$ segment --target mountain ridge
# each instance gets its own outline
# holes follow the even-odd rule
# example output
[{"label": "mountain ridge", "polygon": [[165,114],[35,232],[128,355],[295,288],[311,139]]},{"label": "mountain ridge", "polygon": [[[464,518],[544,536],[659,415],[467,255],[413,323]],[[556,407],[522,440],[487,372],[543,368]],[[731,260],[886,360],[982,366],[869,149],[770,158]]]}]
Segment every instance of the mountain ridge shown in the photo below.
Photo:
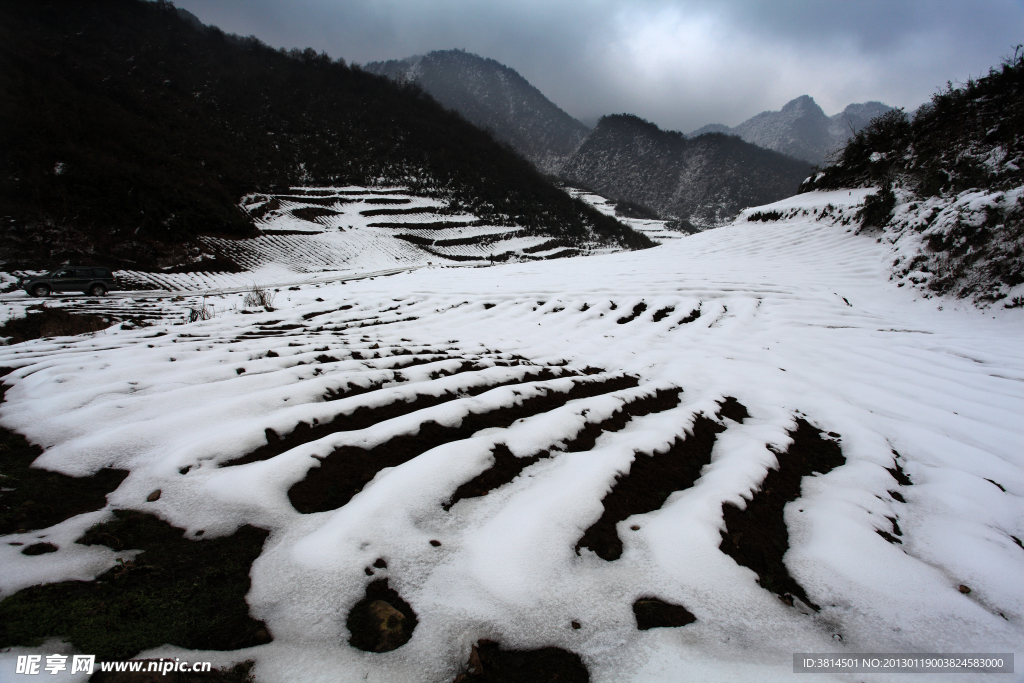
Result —
[{"label": "mountain ridge", "polygon": [[734,134],[751,143],[815,164],[823,164],[829,155],[841,148],[850,137],[863,128],[874,118],[892,109],[888,105],[875,101],[850,104],[843,111],[828,117],[810,95],[803,95],[789,101],[778,111],[770,110],[761,112],[734,127],[730,127],[723,124],[708,124],[690,133],[688,137],[695,137],[708,132],[718,132]]},{"label": "mountain ridge", "polygon": [[586,126],[562,110],[513,69],[494,60],[460,50],[439,50],[398,60],[367,63],[362,68],[366,71],[387,77],[397,82],[415,83],[446,107],[456,110],[470,122],[492,132],[496,138],[509,144],[545,173],[556,173],[565,159],[579,147],[589,132]]},{"label": "mountain ridge", "polygon": [[794,194],[801,181],[811,172],[810,164],[752,144],[732,135],[711,132],[691,139],[679,132],[662,130],[655,124],[630,114],[604,116],[582,146],[563,166],[561,174],[566,181],[590,188],[606,196],[644,205],[663,215],[690,222],[703,229],[722,224],[744,208],[767,203]]}]

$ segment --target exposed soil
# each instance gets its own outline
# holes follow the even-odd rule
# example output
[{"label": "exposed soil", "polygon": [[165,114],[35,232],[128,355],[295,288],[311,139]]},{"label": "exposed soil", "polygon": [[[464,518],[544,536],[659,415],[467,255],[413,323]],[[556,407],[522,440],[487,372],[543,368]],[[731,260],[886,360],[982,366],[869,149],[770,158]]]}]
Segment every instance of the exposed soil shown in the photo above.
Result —
[{"label": "exposed soil", "polygon": [[144,552],[99,576],[95,581],[69,581],[26,588],[0,602],[0,648],[19,645],[36,646],[49,637],[60,636],[70,641],[80,651],[93,654],[103,661],[128,659],[140,651],[167,643],[191,649],[231,650],[266,643],[271,639],[264,623],[251,619],[245,597],[250,587],[249,568],[261,551],[268,532],[246,525],[230,536],[214,540],[186,540],[182,531],[151,515],[119,510],[114,521],[94,526],[77,542],[87,545],[103,545],[117,550],[140,549]]},{"label": "exposed soil", "polygon": [[292,486],[288,495],[295,509],[305,514],[336,509],[344,505],[384,468],[396,466],[408,461],[426,451],[446,443],[467,438],[483,428],[507,427],[517,420],[560,407],[569,401],[633,387],[639,383],[636,377],[623,375],[616,377],[594,380],[579,378],[568,392],[550,391],[542,395],[527,399],[516,405],[478,414],[472,413],[466,416],[458,427],[446,427],[429,420],[421,424],[418,433],[399,435],[371,449],[349,446],[341,447],[322,459],[320,466],[310,469],[305,479]]},{"label": "exposed soil", "polygon": [[[177,672],[169,671],[166,675],[158,672],[140,672],[136,673],[122,672],[102,672],[97,670],[89,679],[89,683],[249,683],[253,681],[252,670],[254,661],[240,663],[229,669],[214,669],[208,672]],[[150,662],[158,662],[162,660],[137,660],[145,662],[142,668],[148,668]]]},{"label": "exposed soil", "polygon": [[589,673],[579,655],[559,648],[550,647],[534,650],[502,650],[497,642],[481,639],[472,649],[466,672],[456,677],[454,683],[588,683]]},{"label": "exposed soil", "polygon": [[648,630],[652,628],[669,627],[679,627],[687,625],[696,621],[696,617],[683,606],[672,604],[653,597],[645,597],[637,600],[633,605],[633,610],[636,617],[638,630]]},{"label": "exposed soil", "polygon": [[[0,488],[7,489],[0,493],[0,535],[49,527],[79,514],[100,509],[106,505],[106,495],[117,488],[128,474],[125,470],[104,469],[89,477],[76,478],[59,473],[31,467],[31,463],[43,453],[42,449],[30,443],[22,436],[0,427]],[[0,384],[0,403],[8,387]],[[5,374],[4,369],[0,369],[0,374]]]},{"label": "exposed soil", "polygon": [[[579,452],[592,449],[597,439],[602,433],[619,431],[634,417],[668,410],[678,405],[681,389],[669,390],[658,390],[653,394],[627,403],[602,422],[588,423],[569,441],[565,443],[565,452]],[[530,456],[517,457],[503,444],[497,444],[492,452],[495,462],[491,467],[457,488],[451,499],[442,505],[446,511],[461,499],[487,495],[491,491],[511,482],[527,467],[542,459],[550,457],[552,453],[546,449]]]},{"label": "exposed soil", "polygon": [[95,332],[109,328],[121,319],[113,317],[89,314],[72,314],[63,308],[34,306],[27,309],[27,317],[10,319],[0,326],[0,338],[9,337],[6,344],[17,344],[28,340],[47,337],[71,336]]},{"label": "exposed soil", "polygon": [[393,237],[423,246],[433,246],[436,240],[434,240],[410,234],[397,234]]},{"label": "exposed soil", "polygon": [[523,382],[553,379],[559,376],[546,367],[526,375],[523,380],[518,379],[491,383],[469,388],[461,394],[445,392],[438,395],[420,394],[410,401],[399,399],[389,404],[377,407],[361,406],[348,415],[338,415],[333,420],[312,425],[300,421],[293,431],[285,435],[279,435],[272,429],[266,429],[267,444],[247,454],[224,463],[223,467],[241,465],[269,459],[305,443],[319,439],[334,433],[364,429],[380,422],[438,405],[466,396],[477,395],[498,387],[518,384]]},{"label": "exposed soil", "polygon": [[658,322],[660,321],[675,311],[675,307],[667,307],[662,309],[661,309],[654,313],[652,318],[653,322]]},{"label": "exposed soil", "polygon": [[647,309],[647,303],[641,302],[635,305],[630,315],[617,319],[617,324],[625,324],[632,321]]},{"label": "exposed soil", "polygon": [[509,450],[505,444],[497,444],[492,451],[494,459],[494,464],[486,470],[458,487],[451,498],[442,505],[445,510],[449,510],[454,504],[463,499],[487,495],[491,491],[512,481],[527,467],[542,459],[550,456],[550,452],[545,450],[531,456],[517,457]]},{"label": "exposed soil", "polygon": [[750,416],[746,408],[734,397],[725,397],[720,404],[720,408],[718,412],[719,416],[731,419],[736,422],[741,423]]},{"label": "exposed soil", "polygon": [[406,204],[411,203],[411,199],[407,198],[383,197],[377,197],[373,198],[368,198],[362,201],[368,205],[387,205]]},{"label": "exposed soil", "polygon": [[[404,222],[380,222],[368,223],[367,227],[393,228],[406,229],[429,230],[427,229],[442,230],[452,228],[458,228],[471,227],[480,224],[475,221],[471,222],[457,221],[435,221],[433,222],[418,222],[414,223]],[[421,209],[416,211],[422,212]]]},{"label": "exposed soil", "polygon": [[800,497],[802,478],[813,473],[826,473],[846,462],[838,444],[822,437],[822,432],[801,418],[797,418],[797,429],[788,433],[794,441],[787,451],[778,455],[779,468],[770,471],[743,511],[730,503],[723,504],[723,515],[727,530],[722,532],[721,550],[732,557],[737,563],[756,572],[762,587],[777,594],[788,604],[792,604],[794,595],[815,610],[819,609],[807,596],[804,590],[790,575],[782,559],[788,549],[788,532],[783,515],[784,505]]},{"label": "exposed soil", "polygon": [[696,320],[702,314],[699,306],[690,312],[687,316],[680,320],[676,323],[680,325],[690,323]]},{"label": "exposed soil", "polygon": [[58,552],[59,547],[51,543],[36,543],[26,547],[21,551],[23,555],[31,556],[35,556],[54,552]]},{"label": "exposed soil", "polygon": [[346,620],[346,625],[350,633],[349,644],[358,649],[370,652],[386,652],[397,649],[409,641],[418,622],[417,616],[408,603],[393,589],[388,586],[388,578],[373,581],[367,585],[365,597],[353,606]]},{"label": "exposed soil", "polygon": [[893,450],[893,466],[886,468],[896,481],[902,486],[911,486],[913,483],[903,470],[899,463],[900,455]]},{"label": "exposed soil", "polygon": [[[604,512],[597,522],[587,529],[576,546],[577,555],[582,548],[588,548],[607,561],[617,560],[622,554],[623,546],[615,525],[631,516],[660,509],[671,493],[690,488],[699,476],[703,467],[709,463],[716,438],[726,428],[714,420],[699,414],[695,419],[691,433],[677,438],[664,453],[643,454],[637,453],[628,473],[617,475],[611,491],[603,499]],[[735,414],[742,408],[737,402],[738,408],[729,408]]]},{"label": "exposed soil", "polygon": [[[438,210],[425,207],[414,207],[403,209],[377,209],[363,210],[359,212],[362,216],[368,217],[391,215],[412,215],[433,213]],[[404,227],[408,227],[407,223]],[[371,202],[365,202],[368,204]]]},{"label": "exposed soil", "polygon": [[293,209],[291,212],[294,216],[303,220],[315,223],[317,218],[336,215],[340,213],[331,209],[316,207],[302,207],[304,208]]}]

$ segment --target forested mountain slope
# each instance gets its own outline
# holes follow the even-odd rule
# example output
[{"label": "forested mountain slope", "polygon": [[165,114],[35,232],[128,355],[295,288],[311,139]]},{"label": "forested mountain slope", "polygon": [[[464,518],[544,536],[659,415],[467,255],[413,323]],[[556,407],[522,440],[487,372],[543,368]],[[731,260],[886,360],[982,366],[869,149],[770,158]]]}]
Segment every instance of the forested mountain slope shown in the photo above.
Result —
[{"label": "forested mountain slope", "polygon": [[556,173],[562,164],[582,143],[589,131],[586,126],[559,108],[513,69],[493,60],[460,50],[444,50],[404,59],[369,63],[363,67],[368,71],[386,76],[396,81],[416,83],[443,105],[457,111],[472,123],[490,131],[500,140],[507,142],[544,172]]},{"label": "forested mountain slope", "polygon": [[201,233],[243,237],[257,234],[251,217],[238,206],[242,196],[253,191],[284,191],[290,185],[393,185],[446,202],[452,212],[469,212],[495,225],[515,225],[557,238],[594,240],[630,248],[649,246],[651,241],[557,190],[525,160],[412,85],[400,85],[310,50],[286,52],[271,49],[253,37],[229,36],[166,3],[137,0],[51,0],[29,3],[1,0],[0,9],[0,213],[3,217],[0,258],[9,264],[44,267],[68,260],[100,259],[117,266],[146,267],[175,265],[187,259],[189,241]]},{"label": "forested mountain slope", "polygon": [[661,130],[655,125],[635,116],[623,114],[603,117],[587,140],[562,168],[561,175],[569,181],[586,186],[604,195],[648,206],[663,215],[690,221],[699,227],[711,227],[732,218],[743,208],[768,203],[793,194],[812,169],[809,164],[751,144],[731,135],[709,133],[690,140],[679,132]]}]

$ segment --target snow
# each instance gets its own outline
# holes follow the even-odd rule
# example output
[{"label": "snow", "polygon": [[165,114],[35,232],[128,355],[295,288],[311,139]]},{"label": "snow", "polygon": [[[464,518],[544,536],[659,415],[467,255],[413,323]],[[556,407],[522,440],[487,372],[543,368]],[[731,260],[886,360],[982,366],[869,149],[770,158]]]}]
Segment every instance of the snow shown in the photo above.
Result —
[{"label": "snow", "polygon": [[[851,216],[870,189],[802,195],[744,212],[733,224],[636,252],[477,268],[427,268],[348,283],[325,283],[279,292],[275,311],[247,314],[226,308],[212,320],[173,326],[170,301],[154,327],[0,347],[0,367],[12,368],[0,423],[46,448],[37,465],[79,476],[112,464],[132,472],[110,499],[110,506],[146,510],[205,538],[226,535],[247,522],[271,531],[263,553],[252,567],[251,613],[268,624],[274,642],[237,653],[254,661],[257,681],[443,681],[456,677],[478,638],[498,639],[504,647],[562,647],[581,655],[594,681],[791,680],[793,652],[1024,652],[1024,551],[1010,537],[1024,538],[1024,314],[1018,309],[979,310],[961,301],[924,297],[889,280],[890,246],[819,215]],[[427,419],[446,425],[578,381],[566,376],[467,394],[465,389],[523,377],[531,365],[502,366],[514,356],[579,370],[589,366],[638,375],[639,387],[573,401],[503,428],[488,428],[383,471],[347,504],[334,511],[299,514],[286,493],[338,445],[373,445],[416,430]],[[787,446],[797,416],[840,436],[846,465],[803,481],[802,497],[785,508],[791,544],[785,564],[822,612],[787,606],[755,582],[756,575],[719,550],[723,502],[743,505]],[[618,525],[624,555],[611,563],[574,544],[602,512],[601,499],[638,452],[662,451],[726,396],[736,397],[752,415],[741,424],[727,420],[700,479],[656,510]],[[88,578],[114,565],[117,554],[69,541],[109,511],[75,517],[51,529],[1,538],[4,596],[32,582]],[[678,407],[631,420],[622,431],[604,433],[588,452],[552,452],[501,489],[442,508],[456,488],[490,466],[492,445],[503,442],[519,457],[557,445],[628,400],[670,386],[684,389]],[[415,610],[420,622],[409,643],[392,652],[372,655],[348,647],[345,616],[369,581],[363,568],[385,556],[389,582]],[[305,443],[266,461],[217,467],[264,444],[267,427],[286,434],[295,424],[446,390],[457,398],[431,408]],[[686,606],[698,619],[686,627],[637,631],[630,605],[650,594]],[[480,370],[431,379],[434,370],[455,370],[461,359],[395,369],[374,346],[409,348],[420,358],[435,350],[480,362]],[[42,534],[59,541],[57,553],[24,559],[7,543],[32,541]],[[320,397],[349,383],[381,389],[326,403]],[[874,532],[891,528],[887,517],[899,518],[903,544],[894,546]],[[893,449],[914,485],[900,487],[884,468],[893,467]],[[747,221],[750,214],[773,210],[786,214],[779,222]],[[643,301],[648,308],[628,324],[616,322]],[[897,675],[874,674],[872,681],[903,680]]]},{"label": "snow", "polygon": [[[340,276],[397,268],[413,268],[433,264],[489,263],[490,257],[509,253],[510,260],[537,260],[562,250],[530,251],[552,239],[551,235],[537,234],[522,226],[488,224],[472,213],[451,213],[443,201],[413,194],[408,188],[392,186],[357,186],[335,187],[294,187],[284,194],[251,194],[241,198],[240,207],[256,216],[255,223],[261,234],[251,239],[230,239],[208,236],[198,237],[201,257],[226,256],[244,269],[240,273],[218,272],[171,273],[119,270],[114,273],[127,290],[164,290],[176,292],[231,289],[248,286],[297,281],[296,275],[336,274]],[[577,245],[585,253],[600,253],[617,249],[596,242]],[[0,294],[16,289],[16,277],[0,272]],[[331,213],[309,220],[294,211],[327,209]],[[657,238],[661,221],[651,226],[635,226]],[[403,236],[437,241],[441,244],[422,245],[405,240]],[[374,210],[415,211],[410,213],[373,215]],[[471,242],[453,245],[443,242],[454,239]],[[260,211],[275,200],[278,208]]]}]

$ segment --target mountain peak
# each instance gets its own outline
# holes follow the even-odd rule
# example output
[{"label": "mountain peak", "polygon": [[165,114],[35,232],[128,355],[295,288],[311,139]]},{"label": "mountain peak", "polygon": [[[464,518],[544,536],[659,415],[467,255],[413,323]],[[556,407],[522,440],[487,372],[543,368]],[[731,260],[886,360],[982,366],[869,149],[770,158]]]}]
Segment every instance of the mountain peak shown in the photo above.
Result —
[{"label": "mountain peak", "polygon": [[821,164],[832,150],[841,147],[852,134],[865,126],[875,117],[889,111],[891,107],[876,101],[848,105],[841,113],[829,117],[810,95],[802,95],[789,101],[778,111],[764,111],[732,128],[717,124],[709,124],[691,133],[690,138],[709,132],[722,132],[737,135],[747,142],[816,164]]},{"label": "mountain peak", "polygon": [[821,116],[825,116],[824,112],[811,96],[807,95],[802,95],[788,102],[782,107],[781,112],[786,113],[797,111],[807,111],[816,113],[820,112]]},{"label": "mountain peak", "polygon": [[810,116],[823,119],[827,118],[824,112],[811,95],[802,95],[784,103],[780,114]]}]

